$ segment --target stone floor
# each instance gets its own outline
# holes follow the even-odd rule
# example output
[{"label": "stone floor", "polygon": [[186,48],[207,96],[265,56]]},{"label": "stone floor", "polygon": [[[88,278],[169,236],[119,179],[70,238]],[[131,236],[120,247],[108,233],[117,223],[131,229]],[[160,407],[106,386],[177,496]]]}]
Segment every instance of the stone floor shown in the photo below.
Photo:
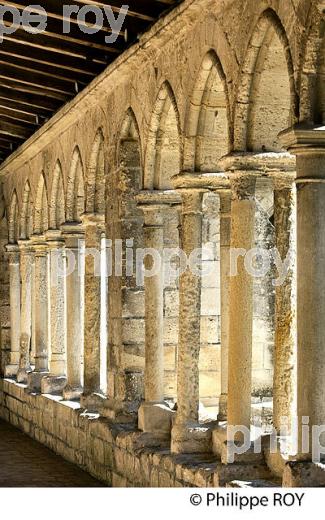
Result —
[{"label": "stone floor", "polygon": [[103,487],[104,485],[79,468],[68,462],[45,447],[27,436],[4,421],[0,420],[0,487]]}]

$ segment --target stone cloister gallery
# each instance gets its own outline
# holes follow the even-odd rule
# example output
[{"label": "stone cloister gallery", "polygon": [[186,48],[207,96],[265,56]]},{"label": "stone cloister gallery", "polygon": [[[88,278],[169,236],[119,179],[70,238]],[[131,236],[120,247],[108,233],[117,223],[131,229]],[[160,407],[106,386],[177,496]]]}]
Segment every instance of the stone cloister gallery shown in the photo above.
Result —
[{"label": "stone cloister gallery", "polygon": [[[312,427],[325,425],[325,33],[325,0],[187,0],[173,5],[100,73],[0,164],[1,371],[0,388],[0,417],[108,485],[122,487],[241,486],[241,482],[288,487],[325,485],[325,464],[314,462]],[[198,270],[180,268],[179,247],[187,256],[203,247],[196,259]],[[241,454],[239,447],[243,435],[229,426],[250,427],[250,448]],[[164,260],[150,277],[154,255],[138,255],[147,247]],[[279,284],[281,263],[286,259],[286,272]],[[325,446],[325,427],[318,436],[321,446]],[[257,272],[262,260],[267,266],[262,276]],[[237,255],[233,274],[233,252],[245,251]],[[260,450],[255,450],[253,440],[260,442]],[[288,419],[284,436],[283,417]]]}]

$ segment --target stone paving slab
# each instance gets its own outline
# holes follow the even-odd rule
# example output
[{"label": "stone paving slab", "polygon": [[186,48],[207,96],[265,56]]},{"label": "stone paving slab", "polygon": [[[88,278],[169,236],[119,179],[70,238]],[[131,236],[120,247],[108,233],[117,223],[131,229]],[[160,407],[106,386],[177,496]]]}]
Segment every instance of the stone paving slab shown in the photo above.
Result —
[{"label": "stone paving slab", "polygon": [[44,446],[29,437],[4,421],[0,420],[0,487],[105,487],[105,485],[77,467],[57,455]]}]

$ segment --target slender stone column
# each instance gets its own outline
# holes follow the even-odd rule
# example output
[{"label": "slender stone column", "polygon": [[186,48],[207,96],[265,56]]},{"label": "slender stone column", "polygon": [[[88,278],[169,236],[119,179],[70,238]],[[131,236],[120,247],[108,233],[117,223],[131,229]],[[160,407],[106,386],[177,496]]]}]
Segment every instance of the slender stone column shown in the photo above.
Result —
[{"label": "slender stone column", "polygon": [[48,277],[49,273],[48,256],[48,248],[43,236],[33,236],[32,240],[34,252],[35,272],[35,292],[34,296],[35,300],[35,338],[36,342],[35,363],[35,370],[29,374],[27,382],[29,390],[33,392],[37,392],[41,390],[41,384],[42,378],[48,374],[49,336],[48,332],[49,326],[49,294]]},{"label": "slender stone column", "polygon": [[229,288],[230,280],[229,276],[230,266],[230,242],[231,220],[231,191],[224,191],[220,193],[220,285],[221,307],[221,392],[219,400],[219,407],[218,420],[223,421],[227,419],[228,378],[228,353],[229,331]]},{"label": "slender stone column", "polygon": [[275,335],[274,360],[273,399],[273,423],[277,433],[280,433],[281,423],[281,418],[287,419],[289,433],[293,413],[295,377],[296,331],[296,309],[295,300],[296,296],[295,279],[295,226],[296,222],[295,215],[295,188],[292,176],[284,173],[274,179],[274,218],[277,252],[285,264],[286,272],[281,276],[279,272],[276,282]]},{"label": "slender stone column", "polygon": [[60,231],[56,230],[48,230],[45,235],[49,251],[49,264],[50,268],[49,279],[50,319],[50,339],[51,349],[49,361],[49,370],[50,374],[42,379],[42,393],[59,394],[61,393],[66,384],[66,318],[65,295],[65,252],[64,248],[65,244]]},{"label": "slender stone column", "polygon": [[10,337],[11,341],[10,362],[5,368],[5,375],[10,376],[17,375],[19,363],[20,339],[20,275],[19,254],[19,250],[17,244],[10,244],[6,247],[9,258],[10,291]]},{"label": "slender stone column", "polygon": [[101,392],[100,383],[100,377],[101,355],[100,351],[101,339],[100,323],[101,321],[101,241],[103,233],[105,229],[105,219],[104,215],[96,214],[86,214],[82,217],[85,233],[85,247],[86,251],[85,262],[84,309],[84,384],[83,395],[81,401],[82,406],[95,409],[99,407],[104,398]]},{"label": "slender stone column", "polygon": [[[237,171],[234,175],[231,183],[232,191],[231,218],[231,245],[232,255],[238,248],[242,252],[233,266],[230,267],[229,305],[229,344],[228,367],[228,428],[234,426],[242,426],[250,429],[252,370],[252,331],[253,309],[253,278],[245,266],[244,257],[254,246],[254,236],[255,202],[254,195],[255,179],[247,173],[243,174]],[[234,440],[242,440],[241,432],[237,432]]]},{"label": "slender stone column", "polygon": [[[172,196],[167,193],[167,204],[162,202],[164,194],[156,194],[156,200],[147,199],[142,195],[139,206],[144,212],[144,231],[145,249],[153,250],[160,259],[161,264],[156,273],[151,276],[146,276],[144,280],[145,292],[145,402],[141,404],[138,413],[138,428],[147,432],[170,432],[172,411],[164,401],[164,344],[163,340],[164,320],[164,268],[163,259],[164,237],[164,214],[168,207],[168,200],[172,201]],[[147,255],[144,260],[144,266],[148,274],[153,266],[153,259],[151,255]]]},{"label": "slender stone column", "polygon": [[[297,451],[296,460],[307,461],[312,460],[312,428],[325,425],[325,278],[324,274],[325,256],[325,131],[321,129],[305,129],[297,127],[282,134],[282,140],[291,153],[296,154],[297,186],[297,412],[298,428]],[[325,445],[325,429],[315,440],[314,447]],[[310,473],[310,485],[314,485]]]},{"label": "slender stone column", "polygon": [[81,246],[84,236],[83,225],[71,223],[63,225],[61,228],[66,247],[67,263],[66,292],[67,320],[67,384],[63,392],[64,398],[68,400],[79,399],[82,393],[82,367],[84,338],[83,327],[84,319],[84,270]]},{"label": "slender stone column", "polygon": [[20,257],[21,294],[21,298],[20,347],[19,369],[17,375],[17,382],[27,384],[27,374],[32,371],[30,364],[31,332],[32,315],[31,317],[32,307],[31,301],[32,299],[32,285],[33,251],[31,245],[31,241],[27,240],[19,241]]},{"label": "slender stone column", "polygon": [[[179,328],[178,351],[177,380],[177,411],[172,430],[172,436],[171,449],[173,453],[179,453],[204,452],[210,449],[211,435],[206,438],[206,429],[201,429],[198,424],[199,396],[199,362],[200,340],[201,290],[201,276],[195,271],[199,270],[201,261],[196,257],[195,268],[188,269],[180,276],[179,287]],[[201,248],[202,232],[202,203],[203,191],[194,189],[179,190],[182,196],[182,210],[181,245],[188,258],[194,250]]]}]

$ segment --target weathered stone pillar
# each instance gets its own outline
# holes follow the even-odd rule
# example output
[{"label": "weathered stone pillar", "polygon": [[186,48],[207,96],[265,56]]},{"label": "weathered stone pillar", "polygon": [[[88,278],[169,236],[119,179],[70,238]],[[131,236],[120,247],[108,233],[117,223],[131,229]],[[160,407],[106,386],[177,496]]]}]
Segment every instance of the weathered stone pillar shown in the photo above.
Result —
[{"label": "weathered stone pillar", "polygon": [[43,393],[49,393],[60,394],[66,384],[66,318],[65,295],[65,263],[66,261],[64,248],[65,244],[60,231],[56,230],[50,230],[46,232],[46,239],[49,251],[49,264],[50,268],[49,279],[50,319],[50,339],[51,349],[49,361],[49,370],[50,374],[42,379],[41,389]]},{"label": "weathered stone pillar", "polygon": [[41,384],[42,378],[48,374],[49,334],[48,335],[49,325],[49,297],[48,276],[49,272],[48,257],[48,248],[43,236],[34,236],[32,239],[34,253],[35,271],[35,291],[34,295],[35,301],[35,338],[36,342],[35,363],[35,369],[30,374],[29,372],[27,381],[28,387],[31,392],[39,392],[41,389]]},{"label": "weathered stone pillar", "polygon": [[[163,260],[164,240],[164,215],[170,205],[177,204],[179,198],[175,192],[160,192],[143,192],[137,198],[139,205],[143,210],[144,218],[144,245],[146,249],[154,251],[159,256],[161,264],[159,269],[153,275],[144,277],[145,297],[145,375],[144,379],[145,385],[145,402],[141,404],[138,413],[138,428],[147,432],[164,432],[169,433],[171,428],[171,418],[173,413],[169,407],[164,401],[164,344],[163,340],[164,322],[164,264]],[[153,268],[153,259],[151,255],[147,255],[144,260],[144,265],[147,272]]]},{"label": "weathered stone pillar", "polygon": [[101,342],[100,329],[101,305],[101,241],[103,233],[105,230],[105,219],[104,215],[96,214],[85,214],[82,218],[85,234],[85,247],[86,251],[85,262],[84,306],[84,384],[83,395],[81,401],[82,406],[89,408],[98,408],[105,397],[101,394],[100,381],[100,373],[101,359],[100,346]]},{"label": "weathered stone pillar", "polygon": [[[321,129],[305,129],[297,127],[282,134],[282,141],[291,153],[296,154],[297,222],[297,410],[298,432],[296,461],[312,461],[312,447],[325,446],[325,432],[318,433],[313,444],[312,439],[312,428],[325,425],[325,296],[325,279],[324,275],[325,255],[325,131]],[[298,468],[292,471],[293,465],[289,465],[284,480],[284,485],[296,485],[301,475]],[[313,473],[310,468],[309,475],[305,472],[308,482],[300,481],[299,485],[316,485],[316,481],[313,482]],[[325,480],[323,476],[318,485],[324,485]]]},{"label": "weathered stone pillar", "polygon": [[17,375],[20,353],[19,355],[20,347],[20,275],[19,254],[19,250],[17,244],[10,244],[6,247],[9,260],[10,292],[10,339],[11,343],[10,358],[10,362],[5,368],[5,375],[8,377]]},{"label": "weathered stone pillar", "polygon": [[274,220],[277,252],[285,266],[286,272],[282,274],[278,273],[276,284],[274,366],[273,389],[273,424],[277,432],[280,433],[281,423],[281,418],[286,418],[289,432],[291,424],[295,389],[296,325],[296,309],[295,300],[296,296],[295,277],[295,244],[296,234],[295,227],[296,223],[295,212],[295,186],[293,180],[293,174],[279,173],[274,180]]},{"label": "weathered stone pillar", "polygon": [[30,359],[31,338],[32,308],[32,280],[33,258],[33,252],[30,240],[26,240],[22,241],[19,241],[20,257],[21,294],[20,335],[20,350],[19,369],[17,375],[17,382],[27,384],[27,374],[31,372]]},{"label": "weathered stone pillar", "polygon": [[230,266],[230,242],[231,220],[231,191],[224,191],[220,193],[220,285],[221,307],[221,393],[219,399],[219,407],[218,420],[223,421],[227,419],[228,380],[228,353],[229,331],[229,288],[230,280],[229,276]]},{"label": "weathered stone pillar", "polygon": [[71,223],[61,226],[63,237],[65,241],[67,260],[66,293],[67,323],[67,384],[63,392],[64,398],[68,400],[79,399],[82,393],[82,369],[84,337],[84,269],[81,244],[84,238],[83,225]]},{"label": "weathered stone pillar", "polygon": [[[194,269],[189,267],[180,277],[179,286],[179,328],[178,351],[177,380],[177,411],[172,430],[171,450],[175,453],[186,453],[207,451],[207,442],[210,443],[211,437],[206,438],[206,429],[200,429],[198,422],[199,398],[199,362],[200,340],[201,290],[201,277],[197,272],[200,268],[201,262],[197,256]],[[203,191],[194,189],[179,190],[182,196],[181,246],[188,259],[193,251],[201,248],[202,232],[202,205]]]},{"label": "weathered stone pillar", "polygon": [[[229,340],[228,363],[228,428],[234,426],[242,426],[250,429],[251,403],[252,361],[252,331],[253,309],[253,278],[246,268],[244,261],[245,254],[254,247],[255,200],[254,196],[255,178],[249,175],[249,172],[242,173],[238,171],[233,174],[231,185],[232,191],[231,216],[231,250],[233,255],[236,249],[240,249],[242,253],[237,259],[234,266],[230,266],[229,305]],[[234,438],[240,440],[242,436],[239,431]]]}]

